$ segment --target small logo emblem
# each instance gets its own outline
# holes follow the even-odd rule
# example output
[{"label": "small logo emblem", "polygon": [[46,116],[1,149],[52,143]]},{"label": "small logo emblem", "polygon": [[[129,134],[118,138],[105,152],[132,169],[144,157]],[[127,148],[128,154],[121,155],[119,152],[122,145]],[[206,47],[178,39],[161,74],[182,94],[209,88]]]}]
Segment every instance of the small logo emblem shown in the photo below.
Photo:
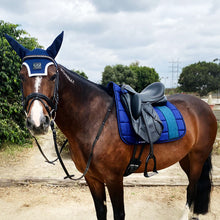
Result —
[{"label": "small logo emblem", "polygon": [[39,62],[35,62],[37,63],[33,63],[33,69],[36,70],[41,70],[42,66],[41,68],[41,63]]}]

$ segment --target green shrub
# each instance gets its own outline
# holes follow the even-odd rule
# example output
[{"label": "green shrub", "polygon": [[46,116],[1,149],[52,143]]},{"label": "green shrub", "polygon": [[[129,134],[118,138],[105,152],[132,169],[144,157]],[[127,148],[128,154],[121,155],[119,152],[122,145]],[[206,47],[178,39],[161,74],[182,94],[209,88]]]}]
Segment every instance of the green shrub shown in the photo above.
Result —
[{"label": "green shrub", "polygon": [[19,25],[4,22],[0,20],[0,145],[3,143],[8,141],[21,144],[26,142],[26,138],[29,138],[30,136],[25,126],[25,116],[22,107],[20,87],[21,81],[20,83],[19,73],[21,66],[21,60],[19,56],[13,50],[5,38],[5,33],[11,36],[24,46],[31,50],[36,47],[40,47],[37,42],[36,38],[31,38],[27,32],[23,30],[19,29]]}]

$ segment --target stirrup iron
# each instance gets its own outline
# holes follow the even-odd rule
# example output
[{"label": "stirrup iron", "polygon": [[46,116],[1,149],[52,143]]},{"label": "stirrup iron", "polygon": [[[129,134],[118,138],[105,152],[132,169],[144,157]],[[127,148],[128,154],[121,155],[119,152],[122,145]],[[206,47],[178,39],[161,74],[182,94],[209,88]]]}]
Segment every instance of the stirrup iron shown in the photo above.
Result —
[{"label": "stirrup iron", "polygon": [[[150,177],[155,175],[159,173],[158,172],[156,168],[156,159],[155,155],[150,153],[147,158],[146,160],[145,167],[144,176],[146,177]],[[148,163],[150,159],[152,159],[154,163],[154,167],[152,172],[151,172],[149,175],[147,171]]]}]

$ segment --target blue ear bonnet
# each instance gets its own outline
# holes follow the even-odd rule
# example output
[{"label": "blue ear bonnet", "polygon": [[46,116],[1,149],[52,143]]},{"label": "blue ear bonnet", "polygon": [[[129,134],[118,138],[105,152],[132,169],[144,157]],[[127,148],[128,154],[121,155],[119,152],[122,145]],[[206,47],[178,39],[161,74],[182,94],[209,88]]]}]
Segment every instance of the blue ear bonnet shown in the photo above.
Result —
[{"label": "blue ear bonnet", "polygon": [[33,50],[28,52],[24,58],[24,60],[22,64],[23,65],[27,67],[29,77],[36,76],[46,76],[47,74],[47,70],[49,66],[50,65],[54,63],[48,58],[50,57],[46,50],[45,50],[37,48]]},{"label": "blue ear bonnet", "polygon": [[27,67],[29,77],[36,76],[45,76],[47,75],[47,71],[48,67],[52,64],[54,64],[51,60],[44,58],[31,58],[27,59],[21,64]]},{"label": "blue ear bonnet", "polygon": [[63,37],[63,31],[46,50],[41,49],[37,48],[31,51],[27,49],[20,44],[15,40],[13,38],[6,34],[5,36],[9,43],[16,52],[19,55],[23,62],[22,64],[27,67],[29,77],[36,76],[43,76],[47,75],[47,70],[50,65],[53,64],[57,65],[54,59],[59,51],[60,48],[62,43]]}]

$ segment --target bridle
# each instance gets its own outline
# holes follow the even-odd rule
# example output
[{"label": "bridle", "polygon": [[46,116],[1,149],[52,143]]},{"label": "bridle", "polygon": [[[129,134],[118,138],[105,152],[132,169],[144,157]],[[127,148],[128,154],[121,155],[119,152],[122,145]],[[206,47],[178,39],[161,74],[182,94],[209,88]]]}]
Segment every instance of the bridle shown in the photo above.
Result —
[{"label": "bridle", "polygon": [[[33,55],[31,56],[25,56],[22,60],[22,64],[25,60],[29,59],[33,59],[37,58],[42,59],[47,59],[51,61],[54,65],[56,69],[56,74],[55,85],[52,99],[41,93],[32,93],[25,97],[23,91],[23,85],[21,82],[21,87],[22,99],[23,109],[27,118],[28,115],[31,107],[32,103],[37,100],[41,102],[45,108],[51,120],[50,125],[55,130],[54,126],[54,122],[56,115],[57,107],[59,99],[58,91],[59,85],[59,76],[58,65],[54,59],[48,56],[44,55]],[[45,159],[45,162],[52,164],[60,158],[58,157],[54,160],[50,161],[44,153],[36,137],[30,132],[33,138],[34,138],[39,150]],[[62,151],[66,144],[68,140],[66,139],[59,152],[59,149],[58,152],[60,155]],[[57,147],[57,143],[55,143],[56,148]],[[56,132],[55,134],[55,140],[56,138]]]},{"label": "bridle", "polygon": [[32,93],[25,97],[23,91],[23,84],[21,84],[22,99],[23,107],[24,111],[26,115],[27,116],[30,110],[30,108],[33,103],[33,102],[37,100],[41,102],[45,108],[50,118],[50,126],[53,133],[53,137],[55,149],[57,156],[57,158],[53,160],[49,160],[45,154],[44,153],[37,139],[32,132],[30,132],[35,141],[37,145],[39,150],[47,163],[55,165],[54,162],[55,162],[59,159],[60,162],[63,168],[63,169],[67,175],[65,178],[70,178],[71,180],[74,175],[70,175],[67,170],[62,160],[61,155],[63,149],[68,141],[67,138],[65,141],[59,151],[56,139],[56,132],[54,124],[54,122],[56,115],[57,107],[59,99],[58,91],[59,87],[59,74],[58,65],[54,59],[48,56],[44,55],[33,55],[31,56],[25,56],[22,61],[22,64],[25,60],[29,59],[33,59],[37,58],[42,59],[49,59],[54,65],[56,69],[55,87],[54,88],[53,96],[51,99],[45,95],[41,93],[36,92]]},{"label": "bridle", "polygon": [[[83,178],[85,176],[89,169],[92,160],[94,148],[101,134],[107,120],[112,110],[114,104],[114,100],[112,98],[112,100],[109,107],[108,108],[101,125],[93,142],[89,157],[87,163],[86,167],[82,175],[78,178],[72,178],[75,176],[69,174],[65,166],[61,157],[62,150],[63,150],[68,140],[66,139],[59,151],[57,144],[56,137],[56,132],[54,124],[54,122],[56,115],[57,107],[59,99],[58,91],[59,87],[59,73],[58,66],[55,60],[52,58],[48,56],[42,55],[35,55],[33,56],[27,56],[23,58],[22,63],[27,59],[40,58],[48,59],[52,61],[56,68],[56,73],[55,86],[53,95],[52,99],[49,98],[43,94],[39,93],[32,93],[30,94],[26,97],[24,97],[23,89],[23,85],[21,86],[23,107],[26,115],[27,116],[30,110],[30,108],[34,101],[37,100],[41,102],[44,106],[47,112],[51,119],[50,124],[53,135],[54,145],[57,156],[56,160],[51,161],[47,158],[38,142],[36,137],[32,134],[33,137],[41,153],[47,162],[53,165],[55,161],[59,160],[60,163],[66,175],[64,179],[68,178],[72,180],[79,180]],[[29,102],[29,107],[28,105]]]},{"label": "bridle", "polygon": [[[54,65],[56,69],[56,74],[55,85],[52,99],[49,98],[43,94],[39,93],[32,93],[25,97],[23,91],[23,86],[21,86],[22,98],[23,108],[25,112],[26,115],[28,115],[31,106],[35,100],[37,100],[41,102],[45,108],[50,118],[55,119],[57,108],[58,103],[59,99],[58,91],[59,83],[59,76],[58,65],[54,59],[48,56],[44,55],[35,55],[33,56],[25,56],[22,61],[22,64],[25,60],[30,59],[39,58],[43,59],[47,59],[51,61]],[[29,102],[30,100],[30,104]]]}]

